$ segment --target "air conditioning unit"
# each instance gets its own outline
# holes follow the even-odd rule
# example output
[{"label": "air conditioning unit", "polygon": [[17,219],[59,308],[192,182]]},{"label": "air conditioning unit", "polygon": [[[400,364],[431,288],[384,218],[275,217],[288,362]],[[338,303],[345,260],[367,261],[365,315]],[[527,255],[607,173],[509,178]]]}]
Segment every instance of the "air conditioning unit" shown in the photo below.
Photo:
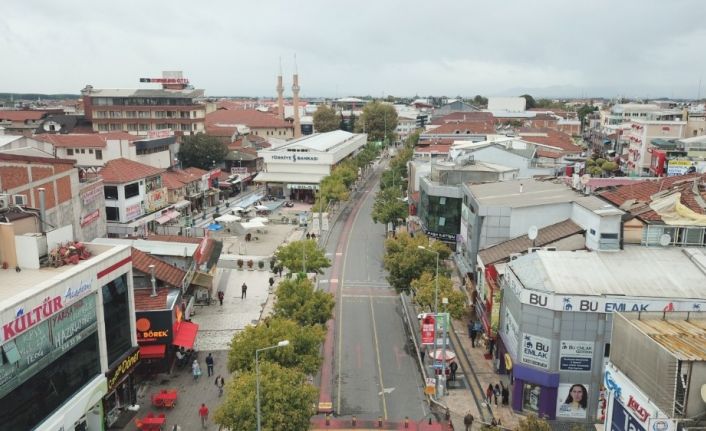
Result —
[{"label": "air conditioning unit", "polygon": [[16,194],[18,195],[12,195],[12,204],[15,206],[26,206],[27,204],[27,198],[26,196],[21,194]]},{"label": "air conditioning unit", "polygon": [[542,247],[531,247],[529,248],[528,249],[528,253],[532,253],[537,251],[542,250]]},{"label": "air conditioning unit", "polygon": [[10,196],[6,194],[0,194],[0,209],[5,209],[9,207],[10,201]]},{"label": "air conditioning unit", "polygon": [[512,261],[518,259],[522,254],[520,253],[512,253],[509,255],[510,261]]}]

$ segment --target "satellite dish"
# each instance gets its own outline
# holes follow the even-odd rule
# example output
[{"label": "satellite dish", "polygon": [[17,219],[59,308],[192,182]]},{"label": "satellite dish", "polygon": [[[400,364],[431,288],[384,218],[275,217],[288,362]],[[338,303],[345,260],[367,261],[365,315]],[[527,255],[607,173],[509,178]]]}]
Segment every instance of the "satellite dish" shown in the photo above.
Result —
[{"label": "satellite dish", "polygon": [[706,402],[706,384],[704,384],[703,386],[702,384],[700,391],[701,397],[704,402]]},{"label": "satellite dish", "polygon": [[580,181],[582,185],[587,185],[589,182],[591,178],[592,177],[588,174],[583,174],[585,175],[581,176]]},{"label": "satellite dish", "polygon": [[668,234],[664,234],[660,236],[659,240],[659,244],[662,246],[668,246],[671,242],[671,236]]},{"label": "satellite dish", "polygon": [[532,226],[530,227],[529,227],[527,235],[530,240],[535,240],[537,237],[538,233],[538,229],[536,226]]}]

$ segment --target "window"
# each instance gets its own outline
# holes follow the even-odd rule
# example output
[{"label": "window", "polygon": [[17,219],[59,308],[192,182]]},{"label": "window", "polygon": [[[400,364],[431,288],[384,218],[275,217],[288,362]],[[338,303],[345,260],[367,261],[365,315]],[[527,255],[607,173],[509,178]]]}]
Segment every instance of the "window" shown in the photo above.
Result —
[{"label": "window", "polygon": [[618,239],[618,234],[616,233],[603,233],[600,235],[601,239]]},{"label": "window", "polygon": [[539,403],[541,391],[541,386],[528,383],[523,384],[523,398],[522,409],[528,411],[537,413],[539,410]]},{"label": "window", "polygon": [[85,149],[81,149],[78,151],[82,154],[85,154]]},{"label": "window", "polygon": [[444,217],[439,217],[438,224],[440,226],[444,226],[445,224],[446,218]]},{"label": "window", "polygon": [[116,186],[104,186],[104,191],[105,199],[108,200],[117,200],[118,198],[118,190]]},{"label": "window", "polygon": [[98,160],[102,160],[102,150],[95,150],[95,158]]},{"label": "window", "polygon": [[2,363],[15,364],[21,359],[14,340],[13,340],[8,343],[2,346]]},{"label": "window", "polygon": [[106,207],[106,219],[109,221],[119,221],[119,212],[117,207]]},{"label": "window", "polygon": [[103,301],[104,319],[106,330],[106,337],[109,365],[118,360],[131,346],[130,320],[129,305],[127,287],[127,274],[123,275],[102,287]]},{"label": "window", "polygon": [[606,358],[610,356],[610,343],[606,343],[604,347],[604,357],[606,357]]},{"label": "window", "polygon": [[594,236],[596,235],[596,233],[595,229],[590,229],[590,234]]},{"label": "window", "polygon": [[93,149],[89,149],[89,154],[93,154],[94,152],[94,150]]},{"label": "window", "polygon": [[440,205],[445,205],[446,203],[446,197],[440,197],[439,202]]},{"label": "window", "polygon": [[67,151],[67,155],[71,156],[74,155],[74,150],[70,148],[69,148],[65,151]]},{"label": "window", "polygon": [[97,127],[98,131],[108,131],[108,125],[106,124],[98,124]]},{"label": "window", "polygon": [[125,199],[140,195],[139,194],[139,184],[137,183],[133,183],[125,186]]}]

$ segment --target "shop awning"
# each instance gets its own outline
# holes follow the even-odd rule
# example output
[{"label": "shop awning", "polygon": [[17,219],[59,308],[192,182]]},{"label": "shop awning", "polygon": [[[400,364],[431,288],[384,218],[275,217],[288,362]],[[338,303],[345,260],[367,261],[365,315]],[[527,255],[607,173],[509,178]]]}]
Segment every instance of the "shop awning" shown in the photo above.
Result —
[{"label": "shop awning", "polygon": [[179,325],[179,327],[175,335],[173,342],[174,345],[182,347],[189,349],[193,348],[194,343],[197,333],[199,325],[191,322],[182,321]]},{"label": "shop awning", "polygon": [[152,359],[163,358],[165,355],[166,345],[162,344],[154,344],[150,345],[140,345],[140,355],[141,359]]},{"label": "shop awning", "polygon": [[188,207],[191,205],[191,202],[187,200],[182,200],[178,202],[174,205],[175,210],[176,209],[180,209]]},{"label": "shop awning", "polygon": [[309,183],[318,185],[322,179],[327,175],[323,174],[307,173],[280,172],[260,172],[254,181],[259,182],[284,183]]},{"label": "shop awning", "polygon": [[178,211],[170,210],[172,211],[168,211],[159,217],[154,220],[159,224],[163,224],[175,218],[179,217],[180,213]]}]

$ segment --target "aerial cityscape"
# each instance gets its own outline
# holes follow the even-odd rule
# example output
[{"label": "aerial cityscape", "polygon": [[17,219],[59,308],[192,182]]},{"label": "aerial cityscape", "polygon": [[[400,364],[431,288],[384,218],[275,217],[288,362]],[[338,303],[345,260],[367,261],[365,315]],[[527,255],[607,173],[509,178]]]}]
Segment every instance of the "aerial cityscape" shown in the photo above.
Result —
[{"label": "aerial cityscape", "polygon": [[0,94],[0,430],[95,431],[118,430],[282,430],[687,431],[706,430],[706,91],[702,91],[706,5],[692,1],[564,2],[363,2],[334,4],[320,0],[294,4],[280,0],[264,3],[129,1],[113,4],[10,0],[0,16],[0,38],[4,62]]}]

